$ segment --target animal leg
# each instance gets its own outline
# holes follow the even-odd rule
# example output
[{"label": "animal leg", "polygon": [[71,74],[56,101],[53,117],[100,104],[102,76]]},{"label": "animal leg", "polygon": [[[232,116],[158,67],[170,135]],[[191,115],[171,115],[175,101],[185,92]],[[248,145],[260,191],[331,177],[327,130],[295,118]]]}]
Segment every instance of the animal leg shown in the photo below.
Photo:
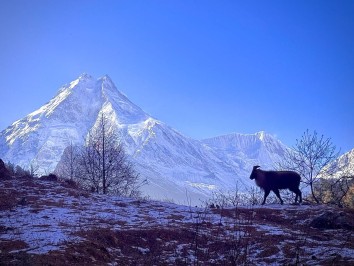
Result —
[{"label": "animal leg", "polygon": [[299,188],[291,188],[293,189],[288,189],[291,191],[295,193],[296,195],[295,200],[295,202],[296,204],[299,197],[299,203],[303,202],[302,201],[302,196],[301,192]]},{"label": "animal leg", "polygon": [[296,199],[299,195],[299,203],[303,202],[302,201],[302,194],[300,189],[298,187],[296,193]]},{"label": "animal leg", "polygon": [[283,204],[283,200],[281,198],[280,194],[279,189],[273,189],[273,191],[276,195],[280,201],[281,203],[282,204]]},{"label": "animal leg", "polygon": [[266,201],[266,199],[270,192],[270,190],[264,190],[264,199],[262,203],[262,205],[264,205]]}]

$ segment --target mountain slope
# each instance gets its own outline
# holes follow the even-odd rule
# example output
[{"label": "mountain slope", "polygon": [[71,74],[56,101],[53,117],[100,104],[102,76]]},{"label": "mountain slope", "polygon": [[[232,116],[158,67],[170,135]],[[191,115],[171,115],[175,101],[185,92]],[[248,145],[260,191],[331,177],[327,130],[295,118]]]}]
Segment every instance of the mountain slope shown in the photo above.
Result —
[{"label": "mountain slope", "polygon": [[326,171],[328,168],[333,177],[354,176],[354,149],[353,149],[348,152],[340,156],[334,161],[325,167]]},{"label": "mountain slope", "polygon": [[76,80],[67,85],[63,86],[52,100],[37,110],[28,115],[24,118],[15,122],[0,134],[1,139],[0,146],[1,155],[6,159],[18,164],[26,166],[29,164],[33,164],[37,166],[43,171],[53,171],[65,147],[72,143],[81,143],[88,132],[95,123],[99,114],[102,110],[109,115],[114,115],[118,123],[133,123],[141,121],[147,118],[147,115],[138,107],[133,104],[122,94],[117,90],[108,76],[96,80],[87,74],[83,74]]},{"label": "mountain slope", "polygon": [[143,188],[144,192],[151,197],[159,199],[170,199],[185,204],[188,197],[196,202],[209,196],[213,190],[233,188],[237,182],[241,185],[247,187],[250,183],[248,175],[253,165],[269,166],[282,155],[286,147],[273,137],[263,132],[251,135],[233,134],[200,141],[187,137],[146,113],[119,91],[109,77],[105,76],[96,80],[87,74],[83,74],[77,79],[62,87],[54,98],[42,107],[16,122],[0,133],[0,158],[25,167],[34,166],[39,168],[42,173],[53,171],[63,151],[70,143],[77,144],[82,144],[89,130],[95,126],[101,113],[110,119],[117,129],[128,154],[135,164],[142,177],[148,179],[149,184]]},{"label": "mountain slope", "polygon": [[203,142],[223,155],[223,161],[233,162],[232,164],[244,168],[251,169],[254,165],[259,164],[266,168],[270,168],[274,167],[274,162],[278,161],[283,157],[287,147],[277,139],[271,135],[263,131],[253,134],[243,134],[235,133],[216,137],[203,140]]}]

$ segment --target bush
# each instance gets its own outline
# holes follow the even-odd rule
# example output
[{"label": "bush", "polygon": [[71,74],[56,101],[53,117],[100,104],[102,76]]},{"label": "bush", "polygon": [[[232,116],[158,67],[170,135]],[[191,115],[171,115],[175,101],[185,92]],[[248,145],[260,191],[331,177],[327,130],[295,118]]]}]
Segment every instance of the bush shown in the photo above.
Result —
[{"label": "bush", "polygon": [[316,185],[314,190],[315,190],[316,195],[321,203],[328,204],[332,204],[341,207],[354,208],[354,176],[345,176],[340,178],[328,178],[324,179],[324,178],[320,179]]}]

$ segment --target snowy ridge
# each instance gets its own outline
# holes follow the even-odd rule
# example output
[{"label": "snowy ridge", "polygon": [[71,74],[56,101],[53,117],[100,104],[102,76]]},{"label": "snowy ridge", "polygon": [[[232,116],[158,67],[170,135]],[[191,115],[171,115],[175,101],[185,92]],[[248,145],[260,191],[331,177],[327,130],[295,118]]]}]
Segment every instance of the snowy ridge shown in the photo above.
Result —
[{"label": "snowy ridge", "polygon": [[333,177],[354,176],[354,149],[353,149],[348,152],[342,155],[337,159],[325,167],[326,169],[324,170],[329,170]]},{"label": "snowy ridge", "polygon": [[0,134],[0,138],[5,137],[5,145],[0,146],[1,154],[5,154],[4,158],[17,164],[27,166],[30,164],[38,165],[43,171],[52,171],[55,167],[61,156],[64,146],[68,146],[69,142],[77,143],[81,141],[88,131],[94,121],[94,117],[98,114],[100,106],[99,99],[99,94],[97,90],[92,89],[95,83],[92,77],[83,75],[76,80],[67,85],[63,86],[55,97],[51,101],[22,119],[15,122]]},{"label": "snowy ridge", "polygon": [[226,162],[229,162],[236,166],[244,168],[250,169],[255,165],[260,164],[265,168],[273,168],[275,162],[280,161],[284,154],[287,148],[286,146],[273,136],[263,131],[253,134],[243,134],[235,133],[202,140],[205,144],[216,150],[223,155],[222,160]]},{"label": "snowy ridge", "polygon": [[201,199],[206,199],[212,191],[233,188],[236,183],[246,188],[251,183],[248,177],[251,167],[256,164],[269,167],[282,156],[286,148],[281,142],[274,137],[264,132],[246,135],[236,133],[199,141],[187,137],[160,121],[150,116],[118,90],[111,79],[107,75],[96,80],[88,74],[83,74],[77,79],[59,89],[58,93],[54,98],[37,110],[17,121],[0,133],[0,158],[28,168],[31,164],[39,167],[42,173],[48,173],[54,170],[65,148],[71,143],[78,144],[82,143],[87,134],[95,125],[103,113],[117,129],[128,154],[135,163],[138,171],[142,177],[148,179],[149,184],[143,188],[144,192],[153,198],[164,200],[168,199],[180,203],[186,203],[186,196],[197,202]]}]

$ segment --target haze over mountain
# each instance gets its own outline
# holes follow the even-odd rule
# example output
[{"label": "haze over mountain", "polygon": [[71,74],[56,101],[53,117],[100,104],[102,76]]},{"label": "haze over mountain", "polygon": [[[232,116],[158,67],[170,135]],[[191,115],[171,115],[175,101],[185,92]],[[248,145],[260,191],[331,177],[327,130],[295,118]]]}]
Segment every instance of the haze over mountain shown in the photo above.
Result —
[{"label": "haze over mountain", "polygon": [[148,114],[122,94],[107,75],[96,80],[88,74],[83,74],[79,78],[60,88],[56,96],[40,108],[14,123],[0,133],[0,158],[22,166],[28,168],[31,164],[39,167],[42,173],[54,170],[64,150],[70,143],[77,144],[83,144],[84,138],[102,114],[109,118],[117,129],[130,159],[135,163],[136,167],[142,178],[147,178],[149,183],[143,187],[143,192],[153,198],[165,200],[170,199],[180,203],[187,203],[186,199],[196,202],[209,196],[212,191],[223,189],[232,189],[237,185],[244,188],[250,184],[249,173],[253,165],[258,164],[268,168],[282,156],[287,147],[274,137],[264,132],[260,132],[253,134],[240,134],[236,133],[203,140],[195,140],[184,135]]}]

